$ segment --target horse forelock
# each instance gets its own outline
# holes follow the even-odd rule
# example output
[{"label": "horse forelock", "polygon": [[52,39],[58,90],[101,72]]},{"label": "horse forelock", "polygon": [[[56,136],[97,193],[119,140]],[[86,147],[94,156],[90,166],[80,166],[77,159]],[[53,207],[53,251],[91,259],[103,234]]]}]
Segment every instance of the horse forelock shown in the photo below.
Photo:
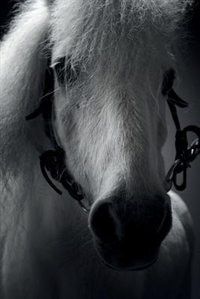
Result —
[{"label": "horse forelock", "polygon": [[53,58],[55,59],[59,56],[63,55],[70,56],[72,63],[81,63],[86,64],[90,61],[93,65],[96,63],[105,65],[105,63],[112,66],[112,61],[115,65],[118,60],[118,69],[134,64],[138,56],[138,52],[141,52],[140,56],[145,55],[145,59],[151,60],[153,55],[158,61],[158,57],[162,57],[160,64],[165,64],[162,52],[170,51],[170,48],[176,40],[176,30],[186,8],[190,0],[177,0],[173,1],[157,0],[100,0],[80,0],[76,1],[68,0],[57,0],[52,6],[52,19],[51,23],[52,41],[54,48]]}]

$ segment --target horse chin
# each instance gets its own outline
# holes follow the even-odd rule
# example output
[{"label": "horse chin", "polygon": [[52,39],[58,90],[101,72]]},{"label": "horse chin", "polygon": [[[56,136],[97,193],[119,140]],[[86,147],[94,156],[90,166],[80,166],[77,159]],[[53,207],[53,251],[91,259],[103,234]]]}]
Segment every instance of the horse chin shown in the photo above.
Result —
[{"label": "horse chin", "polygon": [[126,249],[120,249],[112,248],[104,244],[99,241],[95,240],[94,243],[95,248],[97,252],[97,253],[104,264],[105,265],[110,268],[117,271],[132,271],[143,270],[149,267],[154,264],[157,260],[159,256],[159,246],[154,247],[150,250],[145,250],[145,252],[141,253],[134,251],[130,251],[130,248]]}]

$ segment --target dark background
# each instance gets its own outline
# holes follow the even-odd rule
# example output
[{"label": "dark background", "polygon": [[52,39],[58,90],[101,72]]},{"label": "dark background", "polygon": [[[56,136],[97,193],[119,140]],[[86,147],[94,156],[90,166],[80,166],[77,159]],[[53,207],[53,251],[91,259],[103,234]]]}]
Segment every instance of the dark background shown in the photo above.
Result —
[{"label": "dark background", "polygon": [[[179,111],[181,122],[183,126],[191,124],[195,124],[200,126],[200,2],[197,0],[194,5],[193,9],[188,14],[189,21],[186,26],[188,31],[187,38],[187,42],[177,62],[179,68],[181,72],[181,77],[177,85],[176,89],[183,99],[184,99],[190,103],[190,109],[183,110]],[[200,188],[200,157],[193,164],[193,168],[188,170],[188,186],[186,190],[180,194],[188,206],[193,218],[196,238],[196,248],[193,269],[193,275],[192,279],[193,283],[193,295],[192,299],[200,299],[200,199],[198,186]],[[0,9],[0,38],[8,29],[8,23],[13,14],[12,9],[13,5],[15,6],[17,2],[16,0],[1,0]],[[169,134],[167,143],[164,149],[164,154],[166,158],[166,165],[167,169],[172,163],[174,155],[174,125],[168,112],[168,128]]]},{"label": "dark background", "polygon": [[0,7],[0,37],[7,31],[6,26],[8,24],[9,20],[12,16],[13,15],[12,10],[13,6],[16,5],[17,2],[14,0],[1,0]]}]

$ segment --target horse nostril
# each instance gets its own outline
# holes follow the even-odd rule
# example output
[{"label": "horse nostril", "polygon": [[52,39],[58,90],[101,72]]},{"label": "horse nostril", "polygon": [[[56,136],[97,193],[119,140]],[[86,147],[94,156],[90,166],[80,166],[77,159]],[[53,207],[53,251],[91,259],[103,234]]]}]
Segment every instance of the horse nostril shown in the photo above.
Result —
[{"label": "horse nostril", "polygon": [[103,241],[111,241],[115,239],[116,233],[116,228],[117,224],[114,215],[113,217],[114,211],[112,203],[108,202],[103,202],[105,203],[102,203],[96,207],[94,207],[94,210],[90,219],[90,225],[91,229],[95,235],[97,237]]},{"label": "horse nostril", "polygon": [[121,201],[103,201],[96,204],[93,208],[90,215],[89,224],[94,237],[100,242],[120,248],[128,247],[133,248],[143,249],[154,244],[160,244],[167,234],[171,226],[171,209],[168,200],[164,198],[155,196],[147,199],[133,200],[129,202],[126,202],[126,209],[118,203]]}]

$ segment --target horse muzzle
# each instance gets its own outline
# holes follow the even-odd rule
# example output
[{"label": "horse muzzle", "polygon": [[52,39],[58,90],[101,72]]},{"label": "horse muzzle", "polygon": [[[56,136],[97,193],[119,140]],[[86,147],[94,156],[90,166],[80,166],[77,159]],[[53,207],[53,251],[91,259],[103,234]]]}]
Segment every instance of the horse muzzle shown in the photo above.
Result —
[{"label": "horse muzzle", "polygon": [[151,248],[146,248],[146,250],[142,250],[142,252],[139,252],[127,244],[127,245],[115,246],[117,247],[113,246],[112,247],[106,244],[104,244],[96,240],[95,242],[94,240],[94,245],[100,258],[107,267],[114,269],[112,270],[123,271],[131,271],[142,270],[149,267],[153,264],[155,263],[158,258],[159,252],[159,247],[156,246]]},{"label": "horse muzzle", "polygon": [[89,226],[92,233],[94,244],[98,254],[106,265],[114,269],[123,271],[136,270],[140,270],[151,266],[158,258],[161,243],[168,233],[172,224],[170,197],[166,196],[156,196],[152,199],[144,199],[139,201],[133,200],[126,202],[126,206],[123,206],[119,200],[112,201],[108,200],[104,200],[98,203],[92,208],[89,219]]}]

